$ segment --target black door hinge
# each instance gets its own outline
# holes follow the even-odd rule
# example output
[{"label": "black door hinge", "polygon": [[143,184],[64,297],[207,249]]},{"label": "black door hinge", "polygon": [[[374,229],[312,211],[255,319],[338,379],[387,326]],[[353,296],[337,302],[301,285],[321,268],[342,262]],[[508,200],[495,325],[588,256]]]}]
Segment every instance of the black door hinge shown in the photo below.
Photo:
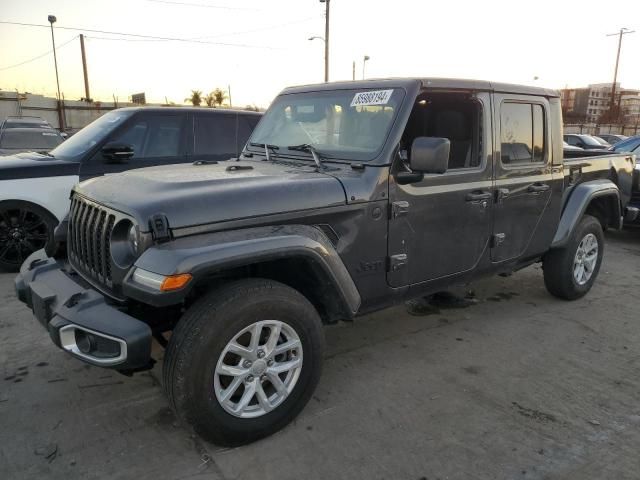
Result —
[{"label": "black door hinge", "polygon": [[497,247],[501,245],[504,241],[506,237],[507,236],[503,233],[497,233],[492,236],[491,246],[493,247]]},{"label": "black door hinge", "polygon": [[391,218],[397,218],[403,216],[407,214],[409,210],[409,202],[405,201],[396,201],[391,204]]},{"label": "black door hinge", "polygon": [[396,254],[388,257],[388,271],[392,272],[397,271],[405,267],[407,263],[408,259],[407,254]]},{"label": "black door hinge", "polygon": [[152,216],[149,222],[153,237],[154,240],[161,243],[164,242],[169,241],[171,238],[167,217],[161,214],[157,214]]}]

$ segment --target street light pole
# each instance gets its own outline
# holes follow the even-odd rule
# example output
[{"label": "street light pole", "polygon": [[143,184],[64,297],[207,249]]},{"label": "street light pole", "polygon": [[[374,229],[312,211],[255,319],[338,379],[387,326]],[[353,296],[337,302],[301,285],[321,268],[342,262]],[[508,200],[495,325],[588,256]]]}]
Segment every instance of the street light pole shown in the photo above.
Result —
[{"label": "street light pole", "polygon": [[618,70],[622,39],[623,35],[628,34],[635,33],[627,28],[621,28],[618,33],[613,34],[609,34],[606,36],[619,36],[619,39],[617,53],[612,87],[610,105],[610,116],[612,117],[614,113],[615,99],[615,91],[616,87]]},{"label": "street light pole", "polygon": [[330,21],[330,0],[318,0],[322,3],[325,3],[325,33],[324,37],[325,47],[325,57],[324,55],[325,66],[324,81],[327,82],[329,81],[329,47],[330,33],[329,29]]},{"label": "street light pole", "polygon": [[54,62],[56,77],[58,101],[59,126],[61,131],[64,131],[64,122],[62,113],[61,102],[61,95],[60,91],[58,71],[56,50],[55,43],[53,24],[58,20],[54,15],[48,15],[48,20],[50,24],[51,28],[52,43],[53,47]]},{"label": "street light pole", "polygon": [[58,19],[53,15],[49,15],[48,18],[51,28],[51,32],[53,49],[54,61],[56,77],[57,89],[58,97],[59,101],[61,98],[58,73],[57,58],[56,51],[54,34],[53,25]]},{"label": "street light pole", "polygon": [[365,77],[365,69],[366,63],[369,59],[370,61],[370,56],[366,55],[363,58],[362,78],[364,81]]}]

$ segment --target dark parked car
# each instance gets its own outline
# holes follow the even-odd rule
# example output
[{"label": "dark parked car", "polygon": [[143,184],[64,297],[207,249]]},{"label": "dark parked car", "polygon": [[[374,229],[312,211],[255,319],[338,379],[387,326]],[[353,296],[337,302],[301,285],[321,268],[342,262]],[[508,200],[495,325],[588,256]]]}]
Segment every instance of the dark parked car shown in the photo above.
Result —
[{"label": "dark parked car", "polygon": [[609,147],[590,135],[584,134],[565,134],[563,138],[565,142],[572,146],[576,146],[586,150],[605,150]]},{"label": "dark parked car", "polygon": [[611,151],[620,152],[630,152],[634,153],[638,157],[640,157],[640,135],[635,135],[617,143],[610,148]]},{"label": "dark parked car", "polygon": [[44,128],[53,129],[52,125],[41,117],[33,116],[10,116],[5,118],[0,125],[0,131],[5,129],[14,128]]},{"label": "dark parked car", "polygon": [[[629,205],[640,209],[640,135],[635,135],[613,145],[610,150],[618,153],[627,152],[633,153],[636,158],[636,164],[634,174],[632,199]],[[640,223],[640,219],[636,219],[635,221],[626,223],[637,225]]]},{"label": "dark parked car", "polygon": [[[0,131],[0,156],[5,156],[23,152],[35,151],[40,152],[48,152],[59,145],[64,141],[64,137],[54,129],[48,128],[37,128],[33,127],[29,128],[15,128],[11,127]],[[0,163],[4,160],[0,158]]]},{"label": "dark parked car", "polygon": [[616,134],[598,134],[597,137],[602,139],[607,142],[611,145],[614,145],[629,138],[628,136]]},{"label": "dark parked car", "polygon": [[[392,79],[302,86],[284,90],[272,103],[238,160],[218,164],[172,165],[137,170],[82,183],[74,187],[67,233],[67,258],[47,258],[43,250],[26,259],[15,282],[17,294],[33,311],[56,345],[83,362],[130,373],[152,367],[151,338],[165,345],[163,384],[174,410],[206,438],[222,445],[240,445],[273,433],[295,418],[312,396],[321,374],[324,344],[322,325],[347,319],[490,274],[513,272],[540,261],[549,293],[569,301],[584,296],[594,284],[603,259],[605,228],[619,228],[630,194],[631,156],[611,154],[567,161],[563,158],[561,102],[557,92],[545,89],[465,80],[439,79]],[[162,335],[172,329],[169,341]]]},{"label": "dark parked car", "polygon": [[[69,193],[76,183],[91,178],[143,167],[176,163],[221,161],[238,156],[253,129],[261,117],[260,113],[222,109],[137,107],[111,111],[84,128],[48,153],[26,153],[0,158],[0,269],[16,270],[30,253],[46,246],[52,248],[54,227],[67,215],[69,208]],[[2,136],[24,131],[24,129],[5,129]],[[50,136],[56,131],[46,130]]]}]

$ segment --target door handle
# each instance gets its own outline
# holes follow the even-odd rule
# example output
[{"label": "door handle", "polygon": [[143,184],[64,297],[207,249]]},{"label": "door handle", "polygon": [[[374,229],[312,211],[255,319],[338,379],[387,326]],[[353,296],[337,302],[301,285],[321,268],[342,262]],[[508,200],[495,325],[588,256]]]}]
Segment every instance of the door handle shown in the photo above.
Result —
[{"label": "door handle", "polygon": [[539,183],[535,183],[528,186],[527,191],[530,193],[539,193],[547,191],[551,188],[548,184]]},{"label": "door handle", "polygon": [[473,191],[475,192],[471,192],[466,195],[466,201],[469,202],[478,202],[491,199],[491,195],[492,196],[490,192],[480,191]]}]

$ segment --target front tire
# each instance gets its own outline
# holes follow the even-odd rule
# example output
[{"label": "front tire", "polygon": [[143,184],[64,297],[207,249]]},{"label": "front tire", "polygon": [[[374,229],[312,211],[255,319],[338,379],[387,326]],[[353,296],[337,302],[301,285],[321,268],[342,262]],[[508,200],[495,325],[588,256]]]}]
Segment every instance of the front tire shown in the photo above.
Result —
[{"label": "front tire", "polygon": [[594,216],[584,215],[565,247],[549,251],[543,258],[544,281],[547,289],[554,296],[568,300],[574,300],[582,297],[590,290],[598,275],[603,258],[604,248],[604,236],[601,224]]},{"label": "front tire", "polygon": [[236,446],[252,442],[278,431],[296,417],[309,400],[319,381],[323,361],[324,339],[321,320],[315,309],[304,296],[290,287],[270,280],[251,279],[239,281],[212,291],[198,301],[187,311],[174,330],[165,353],[163,372],[165,390],[176,414],[192,426],[200,436],[218,445]]},{"label": "front tire", "polygon": [[50,248],[54,241],[53,234],[58,222],[56,218],[43,208],[27,202],[11,200],[0,203],[0,270],[12,272],[17,272],[24,261],[30,254],[43,248]]}]

